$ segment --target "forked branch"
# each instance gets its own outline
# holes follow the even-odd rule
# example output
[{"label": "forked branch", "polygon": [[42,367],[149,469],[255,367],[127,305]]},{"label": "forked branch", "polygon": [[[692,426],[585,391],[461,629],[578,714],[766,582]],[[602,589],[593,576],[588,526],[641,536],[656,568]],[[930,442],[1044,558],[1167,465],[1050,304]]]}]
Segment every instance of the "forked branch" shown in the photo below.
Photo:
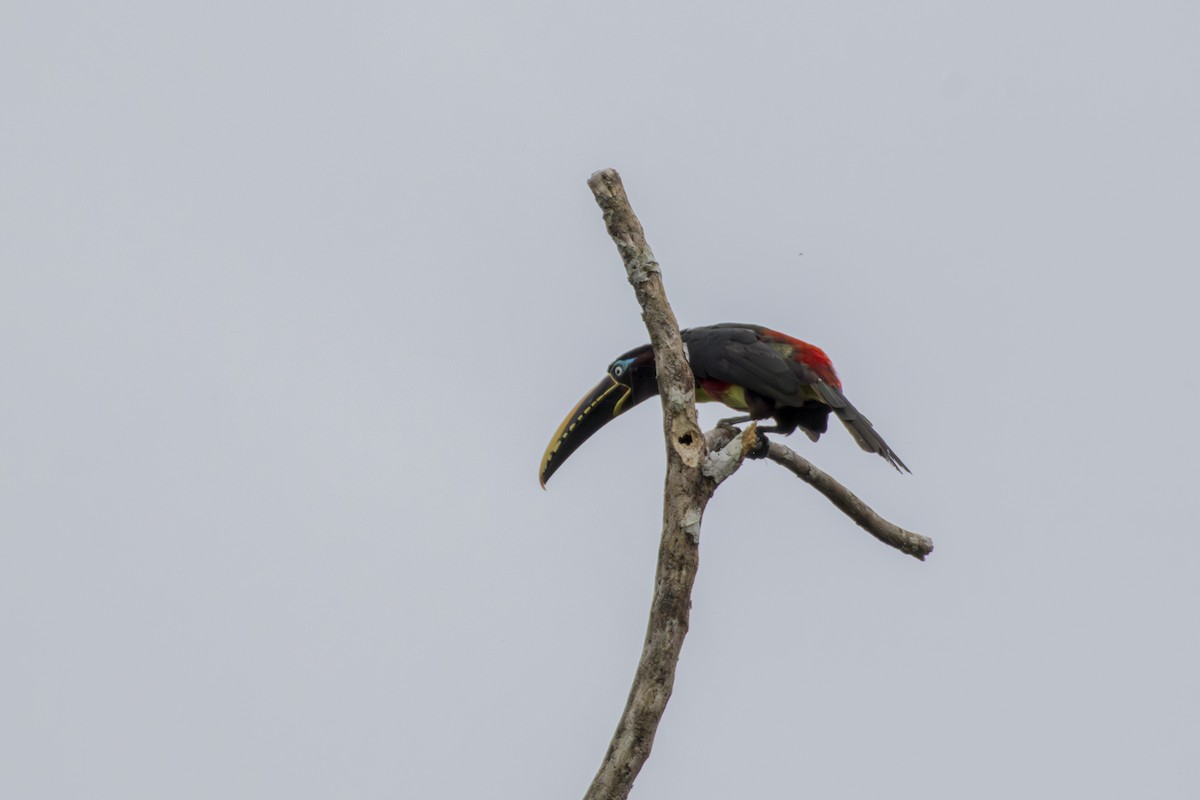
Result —
[{"label": "forked branch", "polygon": [[[659,266],[631,207],[618,174],[611,169],[593,173],[588,183],[603,213],[606,226],[623,260],[629,280],[635,290],[652,343],[663,410],[667,460],[662,531],[651,610],[644,645],[628,700],[600,767],[585,796],[585,800],[624,800],[648,756],[659,724],[672,691],[677,663],[689,623],[692,588],[698,568],[698,544],[703,513],[717,486],[737,470],[758,439],[753,424],[745,432],[723,427],[702,435],[696,419],[694,377],[688,364],[676,318],[667,302]],[[921,559],[933,549],[931,541],[886,522],[834,480],[784,446],[772,442],[767,455],[813,485],[853,519],[881,540]]]}]

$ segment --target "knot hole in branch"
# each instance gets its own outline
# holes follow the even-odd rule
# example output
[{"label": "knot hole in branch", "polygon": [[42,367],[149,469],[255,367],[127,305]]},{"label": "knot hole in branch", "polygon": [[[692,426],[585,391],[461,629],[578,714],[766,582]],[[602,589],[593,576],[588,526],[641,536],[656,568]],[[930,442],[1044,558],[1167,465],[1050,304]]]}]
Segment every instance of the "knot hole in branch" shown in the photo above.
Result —
[{"label": "knot hole in branch", "polygon": [[686,433],[678,438],[679,444],[686,446],[690,446],[693,442],[693,438],[691,433]]}]

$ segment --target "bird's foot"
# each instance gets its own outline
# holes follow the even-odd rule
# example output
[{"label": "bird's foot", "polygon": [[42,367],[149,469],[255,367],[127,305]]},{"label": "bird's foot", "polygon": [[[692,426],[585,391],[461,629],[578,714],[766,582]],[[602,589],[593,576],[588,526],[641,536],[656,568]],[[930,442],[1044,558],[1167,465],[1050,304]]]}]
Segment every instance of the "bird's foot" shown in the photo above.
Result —
[{"label": "bird's foot", "polygon": [[752,421],[752,416],[745,416],[735,417],[718,420],[717,425],[719,427],[727,427],[732,428],[744,423]]},{"label": "bird's foot", "polygon": [[765,458],[768,454],[770,442],[761,429],[755,430],[756,438],[754,446],[747,452],[745,458],[758,460]]}]

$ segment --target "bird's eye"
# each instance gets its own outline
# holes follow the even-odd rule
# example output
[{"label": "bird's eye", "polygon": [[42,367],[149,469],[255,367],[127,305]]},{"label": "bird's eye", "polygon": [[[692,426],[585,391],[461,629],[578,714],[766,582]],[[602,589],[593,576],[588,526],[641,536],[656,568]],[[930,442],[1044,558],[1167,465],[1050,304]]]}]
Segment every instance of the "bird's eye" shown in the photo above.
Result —
[{"label": "bird's eye", "polygon": [[626,368],[623,363],[617,363],[612,366],[611,371],[611,375],[615,378],[620,378],[624,373]]}]

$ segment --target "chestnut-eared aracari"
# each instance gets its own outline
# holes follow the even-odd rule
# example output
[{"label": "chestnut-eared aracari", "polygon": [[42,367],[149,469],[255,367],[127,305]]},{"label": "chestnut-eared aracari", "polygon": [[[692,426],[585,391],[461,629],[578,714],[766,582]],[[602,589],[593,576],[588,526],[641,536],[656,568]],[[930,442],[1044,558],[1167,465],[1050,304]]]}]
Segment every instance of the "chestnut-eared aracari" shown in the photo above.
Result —
[{"label": "chestnut-eared aracari", "polygon": [[[746,324],[725,323],[681,331],[685,351],[695,377],[697,402],[720,402],[746,415],[721,421],[733,424],[774,417],[776,425],[757,429],[787,435],[800,427],[814,443],[826,431],[829,412],[836,414],[863,450],[880,455],[899,471],[909,469],[859,411],[843,395],[839,379],[828,356],[820,348],[765,327]],[[555,432],[542,458],[538,477],[543,486],[571,454],[606,423],[659,392],[652,346],[647,344],[620,355],[610,364],[606,377],[575,406]]]}]

